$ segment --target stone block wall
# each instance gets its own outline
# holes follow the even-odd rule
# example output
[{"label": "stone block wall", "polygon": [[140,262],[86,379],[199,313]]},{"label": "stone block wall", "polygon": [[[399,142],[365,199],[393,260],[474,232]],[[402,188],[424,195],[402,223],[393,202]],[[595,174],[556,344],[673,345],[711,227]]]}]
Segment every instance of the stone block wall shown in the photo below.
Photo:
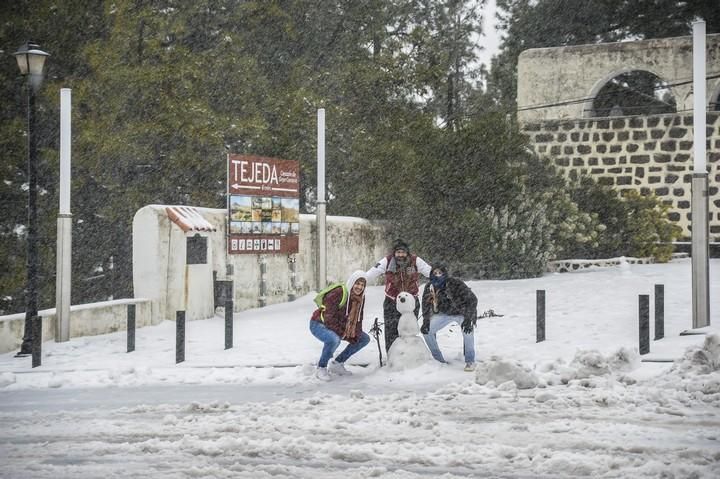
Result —
[{"label": "stone block wall", "polygon": [[[644,194],[653,193],[671,207],[670,219],[681,227],[685,238],[690,237],[691,201],[691,184],[693,169],[693,118],[691,114],[670,114],[665,115],[583,119],[573,120],[553,120],[525,123],[521,126],[530,139],[534,150],[541,156],[550,158],[553,164],[569,178],[575,180],[582,176],[590,176],[602,184],[614,187],[619,190],[634,189]],[[709,229],[711,241],[720,241],[720,196],[718,188],[720,184],[720,113],[707,112],[707,161],[709,176]]]}]

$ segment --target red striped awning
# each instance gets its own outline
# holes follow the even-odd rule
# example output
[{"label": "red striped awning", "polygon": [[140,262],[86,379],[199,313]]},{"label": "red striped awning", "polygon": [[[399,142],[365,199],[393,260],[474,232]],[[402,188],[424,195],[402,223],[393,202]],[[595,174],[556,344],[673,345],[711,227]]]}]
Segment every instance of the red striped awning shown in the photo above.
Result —
[{"label": "red striped awning", "polygon": [[187,206],[167,206],[166,210],[168,217],[186,233],[196,231],[209,232],[216,231],[216,229],[210,222],[206,220],[196,208]]}]

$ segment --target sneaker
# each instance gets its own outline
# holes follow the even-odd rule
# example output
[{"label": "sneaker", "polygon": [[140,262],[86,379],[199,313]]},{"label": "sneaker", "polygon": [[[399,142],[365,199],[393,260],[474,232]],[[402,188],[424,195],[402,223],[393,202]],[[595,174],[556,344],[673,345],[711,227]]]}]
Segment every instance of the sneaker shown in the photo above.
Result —
[{"label": "sneaker", "polygon": [[327,368],[318,367],[315,374],[318,379],[322,381],[330,381],[331,379],[330,375]]},{"label": "sneaker", "polygon": [[328,370],[335,375],[342,376],[352,375],[352,373],[346,369],[343,363],[337,362],[333,360],[329,363]]},{"label": "sneaker", "polygon": [[475,371],[475,364],[473,363],[466,363],[464,369],[465,372],[471,372]]}]

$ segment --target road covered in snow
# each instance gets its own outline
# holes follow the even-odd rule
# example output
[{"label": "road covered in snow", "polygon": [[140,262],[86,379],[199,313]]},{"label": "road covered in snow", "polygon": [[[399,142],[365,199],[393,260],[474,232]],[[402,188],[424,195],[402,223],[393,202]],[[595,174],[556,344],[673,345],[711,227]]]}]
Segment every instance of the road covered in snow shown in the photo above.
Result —
[{"label": "road covered in snow", "polygon": [[[236,349],[222,351],[222,318],[188,323],[188,362],[173,365],[172,322],[138,330],[138,352],[123,354],[123,333],[45,344],[44,366],[32,370],[9,354],[0,356],[0,478],[94,478],[127,477],[180,478],[335,478],[339,477],[442,478],[478,477],[537,478],[601,477],[614,478],[720,478],[720,334],[716,324],[705,330],[705,335],[679,336],[689,320],[689,261],[683,260],[666,265],[638,265],[562,275],[548,275],[534,280],[471,282],[483,309],[493,308],[505,316],[480,320],[476,337],[479,364],[475,373],[464,373],[459,329],[445,330],[439,341],[451,364],[429,363],[413,370],[393,371],[378,367],[374,342],[350,361],[353,375],[322,383],[313,378],[313,364],[321,346],[306,330],[312,298],[235,314]],[[637,294],[645,294],[656,283],[666,284],[666,338],[652,343],[650,358],[675,360],[671,363],[643,363],[637,353]],[[548,291],[548,341],[534,343],[534,290]],[[381,288],[368,288],[369,320],[381,306]]]},{"label": "road covered in snow", "polygon": [[571,380],[570,384],[518,390],[513,381],[481,385],[473,380],[450,384],[430,392],[400,391],[373,395],[353,386],[354,378],[338,380],[334,387],[345,392],[324,392],[321,385],[280,398],[281,388],[264,388],[263,395],[271,400],[243,399],[245,388],[234,386],[217,387],[212,393],[223,399],[195,401],[187,386],[166,386],[165,395],[184,394],[165,403],[71,409],[44,410],[0,413],[4,433],[0,453],[3,458],[3,477],[55,478],[60,477],[218,477],[274,477],[319,478],[350,477],[678,477],[716,477],[720,469],[720,384],[715,373],[714,385],[693,380],[683,384],[679,370],[660,383],[627,384],[631,379],[609,375]]}]

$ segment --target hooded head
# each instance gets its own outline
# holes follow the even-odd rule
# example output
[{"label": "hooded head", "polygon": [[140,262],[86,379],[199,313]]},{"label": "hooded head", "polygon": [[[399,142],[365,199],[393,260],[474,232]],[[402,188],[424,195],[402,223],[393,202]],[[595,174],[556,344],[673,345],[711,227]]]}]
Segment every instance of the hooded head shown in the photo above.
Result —
[{"label": "hooded head", "polygon": [[367,279],[364,271],[357,270],[352,273],[349,277],[346,282],[346,286],[349,294],[353,294],[353,287],[358,280],[362,280],[363,287],[364,286],[362,294],[364,294],[365,288],[367,284]]},{"label": "hooded head", "polygon": [[430,275],[430,282],[436,289],[440,289],[444,288],[446,283],[448,274],[447,272],[447,268],[443,263],[440,263],[433,265]]}]

